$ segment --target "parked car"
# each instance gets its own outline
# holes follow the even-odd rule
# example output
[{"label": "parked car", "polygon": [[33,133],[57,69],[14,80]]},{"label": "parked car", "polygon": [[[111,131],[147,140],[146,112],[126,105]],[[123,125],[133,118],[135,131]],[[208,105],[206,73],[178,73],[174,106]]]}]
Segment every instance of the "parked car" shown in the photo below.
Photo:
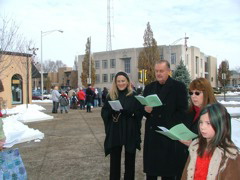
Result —
[{"label": "parked car", "polygon": [[[42,94],[39,92],[33,92],[32,95],[32,100],[42,100]],[[50,99],[51,97],[51,95],[49,94],[43,94],[43,99]]]},{"label": "parked car", "polygon": [[32,93],[32,100],[42,100],[42,96],[41,93],[37,92],[33,92],[35,93]]},{"label": "parked car", "polygon": [[218,87],[213,87],[213,90],[214,94],[221,94],[221,89]]},{"label": "parked car", "polygon": [[240,85],[236,85],[233,87],[235,87],[238,92],[240,89]]},{"label": "parked car", "polygon": [[228,85],[226,86],[225,87],[225,91],[236,91],[237,90],[234,86]]}]

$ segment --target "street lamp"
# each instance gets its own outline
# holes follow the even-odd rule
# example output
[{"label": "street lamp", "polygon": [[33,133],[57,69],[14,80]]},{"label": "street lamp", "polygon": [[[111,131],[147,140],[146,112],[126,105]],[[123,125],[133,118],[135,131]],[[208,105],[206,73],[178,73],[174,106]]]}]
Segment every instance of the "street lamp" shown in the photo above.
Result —
[{"label": "street lamp", "polygon": [[49,31],[41,31],[41,89],[42,101],[43,99],[43,52],[42,48],[43,50],[42,45],[42,39],[44,35],[47,35],[54,32],[58,32],[63,33],[63,31],[61,30],[51,30]]},{"label": "street lamp", "polygon": [[[185,47],[187,44],[187,39],[189,39],[189,37],[186,37],[186,34],[185,37],[180,38],[174,41],[173,43],[169,44],[169,63],[171,63],[171,45],[174,45],[180,41],[180,40],[185,39]],[[185,58],[186,58],[186,57],[185,56]]]}]

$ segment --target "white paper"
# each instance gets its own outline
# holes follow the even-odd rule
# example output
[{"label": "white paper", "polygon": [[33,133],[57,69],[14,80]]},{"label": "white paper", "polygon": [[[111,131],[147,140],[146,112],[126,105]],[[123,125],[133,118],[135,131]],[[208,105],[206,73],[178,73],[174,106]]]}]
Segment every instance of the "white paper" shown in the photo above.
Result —
[{"label": "white paper", "polygon": [[168,129],[164,127],[158,126],[158,129],[159,127],[162,131],[166,132],[170,131]]},{"label": "white paper", "polygon": [[123,108],[119,100],[114,100],[116,101],[108,101],[112,109],[116,111],[120,111],[122,108],[123,110]]}]

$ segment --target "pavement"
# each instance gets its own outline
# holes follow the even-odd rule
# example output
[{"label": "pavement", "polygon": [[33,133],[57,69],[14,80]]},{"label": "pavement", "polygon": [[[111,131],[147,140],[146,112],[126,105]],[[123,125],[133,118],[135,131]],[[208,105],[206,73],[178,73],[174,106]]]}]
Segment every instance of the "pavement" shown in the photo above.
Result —
[{"label": "pavement", "polygon": [[[27,125],[31,128],[37,129],[45,134],[45,138],[39,142],[32,141],[28,143],[17,144],[13,148],[18,147],[20,151],[28,176],[28,180],[105,180],[109,179],[109,156],[105,157],[103,146],[105,135],[103,122],[100,114],[101,108],[93,108],[92,113],[88,113],[84,110],[70,110],[69,113],[57,114],[51,114],[52,107],[52,103],[36,103],[47,109],[44,113],[54,116],[54,119],[44,121],[28,123]],[[143,172],[142,150],[136,152],[136,161],[135,180],[141,180],[145,179],[145,175]],[[122,178],[124,171],[124,159],[122,159]],[[142,133],[144,128],[144,123],[143,121]]]},{"label": "pavement", "polygon": [[[69,113],[57,114],[51,114],[52,107],[52,103],[35,103],[42,106],[47,109],[44,113],[54,116],[54,119],[44,121],[28,123],[26,124],[31,128],[37,129],[45,134],[45,138],[39,142],[32,141],[28,143],[17,144],[13,148],[19,147],[22,158],[26,168],[29,180],[109,180],[109,156],[105,157],[103,146],[105,135],[103,122],[100,114],[101,108],[93,108],[92,113],[86,113],[86,110],[70,110]],[[143,150],[136,152],[135,179],[138,180],[142,180],[146,179],[145,175],[143,172]],[[124,158],[122,158],[122,178],[123,180],[124,166]],[[143,119],[142,126],[142,141],[145,122]],[[124,153],[122,153],[122,157],[124,157]]]}]

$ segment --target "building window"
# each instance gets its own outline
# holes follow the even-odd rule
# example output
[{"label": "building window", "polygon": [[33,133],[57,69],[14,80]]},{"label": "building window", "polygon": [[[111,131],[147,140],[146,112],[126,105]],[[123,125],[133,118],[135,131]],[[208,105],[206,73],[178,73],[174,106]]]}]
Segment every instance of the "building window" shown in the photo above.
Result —
[{"label": "building window", "polygon": [[110,68],[115,68],[116,66],[116,59],[110,59]]},{"label": "building window", "polygon": [[111,73],[113,74],[110,74],[110,82],[112,82],[115,76],[115,73]]},{"label": "building window", "polygon": [[196,70],[196,74],[198,74],[198,63],[199,57],[196,56],[195,66]]},{"label": "building window", "polygon": [[124,69],[126,73],[131,73],[130,68],[131,70],[131,68],[130,64],[131,66],[130,62],[131,58],[124,58]]},{"label": "building window", "polygon": [[164,56],[162,55],[160,55],[160,60],[163,60],[164,58]]},{"label": "building window", "polygon": [[108,68],[108,64],[107,60],[102,60],[102,67],[103,69],[107,69]]},{"label": "building window", "polygon": [[100,62],[101,61],[97,60],[95,62],[95,69],[99,69],[100,67]]},{"label": "building window", "polygon": [[23,96],[22,89],[23,91],[22,86],[22,76],[18,74],[16,74],[12,77],[11,81],[12,95],[12,104],[22,104]]},{"label": "building window", "polygon": [[98,74],[96,74],[96,83],[100,83],[100,75]]},{"label": "building window", "polygon": [[176,53],[171,53],[171,64],[176,64]]},{"label": "building window", "polygon": [[107,74],[103,74],[102,77],[102,79],[104,83],[107,82],[108,82],[108,75]]}]

